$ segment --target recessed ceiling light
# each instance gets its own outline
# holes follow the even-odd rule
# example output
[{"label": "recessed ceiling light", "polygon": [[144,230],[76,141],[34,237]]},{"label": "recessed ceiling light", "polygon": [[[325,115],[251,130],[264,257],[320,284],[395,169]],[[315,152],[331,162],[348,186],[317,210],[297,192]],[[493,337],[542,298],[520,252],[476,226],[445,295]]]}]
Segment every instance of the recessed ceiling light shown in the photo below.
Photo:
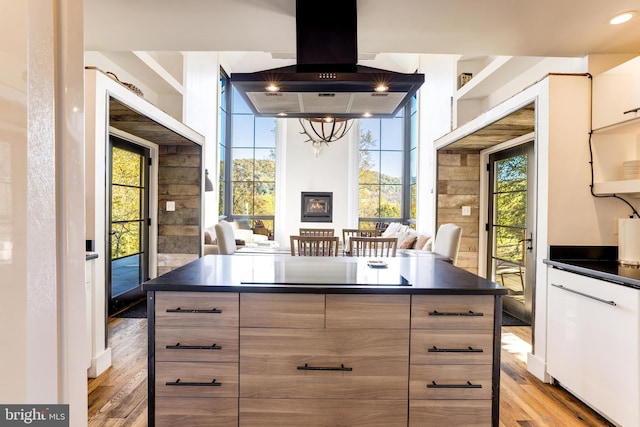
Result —
[{"label": "recessed ceiling light", "polygon": [[277,116],[280,117],[286,117],[287,115],[287,113],[285,112],[281,112],[277,113]]},{"label": "recessed ceiling light", "polygon": [[636,15],[636,11],[629,11],[617,15],[608,22],[612,25],[616,25],[624,23],[630,20]]},{"label": "recessed ceiling light", "polygon": [[370,112],[366,112],[362,114],[362,117],[367,118],[372,117],[372,113]]},{"label": "recessed ceiling light", "polygon": [[383,83],[377,85],[374,90],[377,92],[385,92],[389,90],[389,87]]},{"label": "recessed ceiling light", "polygon": [[266,90],[270,92],[278,92],[280,89],[280,87],[273,83],[272,83],[267,86],[266,85]]}]

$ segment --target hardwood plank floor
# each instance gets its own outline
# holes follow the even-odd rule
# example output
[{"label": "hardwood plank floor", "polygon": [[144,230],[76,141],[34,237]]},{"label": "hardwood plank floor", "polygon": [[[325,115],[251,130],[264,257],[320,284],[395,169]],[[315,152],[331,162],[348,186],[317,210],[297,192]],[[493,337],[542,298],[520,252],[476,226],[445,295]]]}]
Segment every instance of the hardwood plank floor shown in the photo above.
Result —
[{"label": "hardwood plank floor", "polygon": [[[534,427],[613,426],[562,388],[541,382],[526,370],[526,354],[530,351],[531,335],[531,327],[503,327],[501,362],[501,384],[500,425],[506,427]],[[109,320],[109,340],[112,350],[113,366],[99,377],[88,381],[89,415],[89,427],[109,427],[123,426],[142,427],[147,425],[147,319],[113,318]]]}]

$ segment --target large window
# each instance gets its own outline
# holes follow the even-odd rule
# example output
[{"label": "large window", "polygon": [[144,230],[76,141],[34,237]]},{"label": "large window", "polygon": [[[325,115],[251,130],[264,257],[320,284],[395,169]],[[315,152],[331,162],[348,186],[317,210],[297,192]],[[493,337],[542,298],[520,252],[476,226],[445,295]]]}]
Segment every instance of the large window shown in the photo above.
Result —
[{"label": "large window", "polygon": [[230,87],[229,78],[222,68],[220,71],[220,92],[219,115],[219,204],[219,210],[218,214],[222,216],[226,215],[227,197],[226,198],[227,191],[226,184],[229,180],[226,168],[226,159],[229,153],[228,152],[227,130],[231,119],[230,114],[230,103],[228,100],[228,92]]},{"label": "large window", "polygon": [[[276,154],[275,150],[276,140],[275,130],[276,122],[274,118],[264,118],[256,117],[236,89],[231,89],[231,99],[226,101],[230,112],[230,132],[227,133],[225,142],[226,194],[223,213],[229,220],[236,220],[246,227],[253,228],[257,220],[261,221],[265,228],[273,232],[275,209],[275,176]],[[230,87],[227,79],[226,84]]]},{"label": "large window", "polygon": [[415,135],[415,97],[410,104],[391,119],[360,119],[359,164],[359,228],[373,228],[376,222],[406,222],[415,217],[415,199],[417,139]]}]

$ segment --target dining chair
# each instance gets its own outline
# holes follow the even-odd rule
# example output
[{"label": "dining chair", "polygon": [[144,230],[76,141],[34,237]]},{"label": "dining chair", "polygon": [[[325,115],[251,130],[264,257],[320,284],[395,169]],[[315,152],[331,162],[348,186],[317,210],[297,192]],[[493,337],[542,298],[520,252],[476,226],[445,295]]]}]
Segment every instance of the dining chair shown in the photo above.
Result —
[{"label": "dining chair", "polygon": [[355,236],[349,238],[349,256],[389,257],[395,257],[396,255],[398,237],[365,237]]},{"label": "dining chair", "polygon": [[445,223],[438,228],[433,245],[432,252],[447,257],[451,263],[455,265],[457,262],[461,238],[462,228],[452,223]]},{"label": "dining chair", "polygon": [[337,236],[292,236],[290,238],[290,248],[292,256],[337,256],[339,239]]},{"label": "dining chair", "polygon": [[302,236],[334,236],[335,229],[331,228],[300,228],[299,231],[299,235]]},{"label": "dining chair", "polygon": [[236,245],[233,228],[229,222],[225,221],[219,221],[214,227],[216,234],[217,241],[218,247],[218,254],[225,255],[231,255],[235,253],[236,249]]},{"label": "dining chair", "polygon": [[349,228],[345,229],[343,227],[342,231],[342,235],[343,239],[342,239],[344,251],[346,255],[348,255],[350,246],[349,239],[352,237],[372,237],[381,236],[381,231],[374,229],[362,229],[358,228],[354,229]]}]

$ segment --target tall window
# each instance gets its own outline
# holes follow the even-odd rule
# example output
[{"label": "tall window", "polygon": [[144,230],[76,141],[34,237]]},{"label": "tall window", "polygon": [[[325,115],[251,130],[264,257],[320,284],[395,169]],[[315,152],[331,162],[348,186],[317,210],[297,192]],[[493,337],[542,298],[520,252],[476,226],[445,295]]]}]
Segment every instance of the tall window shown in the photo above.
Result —
[{"label": "tall window", "polygon": [[[412,143],[417,145],[413,139],[414,101],[411,105],[403,109],[393,119],[360,119],[359,174],[359,228],[373,228],[376,222],[386,221],[404,222],[409,219],[415,217],[415,198],[408,192],[415,191],[415,187],[411,187],[410,182],[415,183],[415,160],[410,162],[411,156],[415,156],[416,150],[412,150]],[[404,173],[409,170],[409,174]]]},{"label": "tall window", "polygon": [[275,151],[276,139],[275,131],[276,123],[275,118],[264,118],[256,117],[236,89],[232,89],[231,110],[231,131],[227,137],[227,143],[231,149],[226,152],[231,155],[226,158],[229,171],[230,185],[231,191],[225,207],[225,214],[231,219],[237,220],[246,227],[253,228],[257,221],[261,221],[265,228],[273,232],[275,209],[275,173],[276,155]]},{"label": "tall window", "polygon": [[226,196],[227,192],[228,172],[226,169],[226,160],[228,153],[227,131],[230,120],[230,103],[228,99],[229,82],[229,78],[222,68],[220,71],[220,92],[219,115],[219,177],[219,216],[226,215],[227,198]]},{"label": "tall window", "polygon": [[409,136],[409,149],[408,158],[409,166],[408,183],[409,205],[404,207],[408,210],[406,217],[413,228],[415,228],[417,213],[417,165],[418,151],[417,147],[418,143],[418,136],[417,131],[418,127],[417,123],[418,119],[417,110],[417,96],[415,93],[407,109],[409,116],[409,120],[405,122],[409,128],[407,132]]}]

